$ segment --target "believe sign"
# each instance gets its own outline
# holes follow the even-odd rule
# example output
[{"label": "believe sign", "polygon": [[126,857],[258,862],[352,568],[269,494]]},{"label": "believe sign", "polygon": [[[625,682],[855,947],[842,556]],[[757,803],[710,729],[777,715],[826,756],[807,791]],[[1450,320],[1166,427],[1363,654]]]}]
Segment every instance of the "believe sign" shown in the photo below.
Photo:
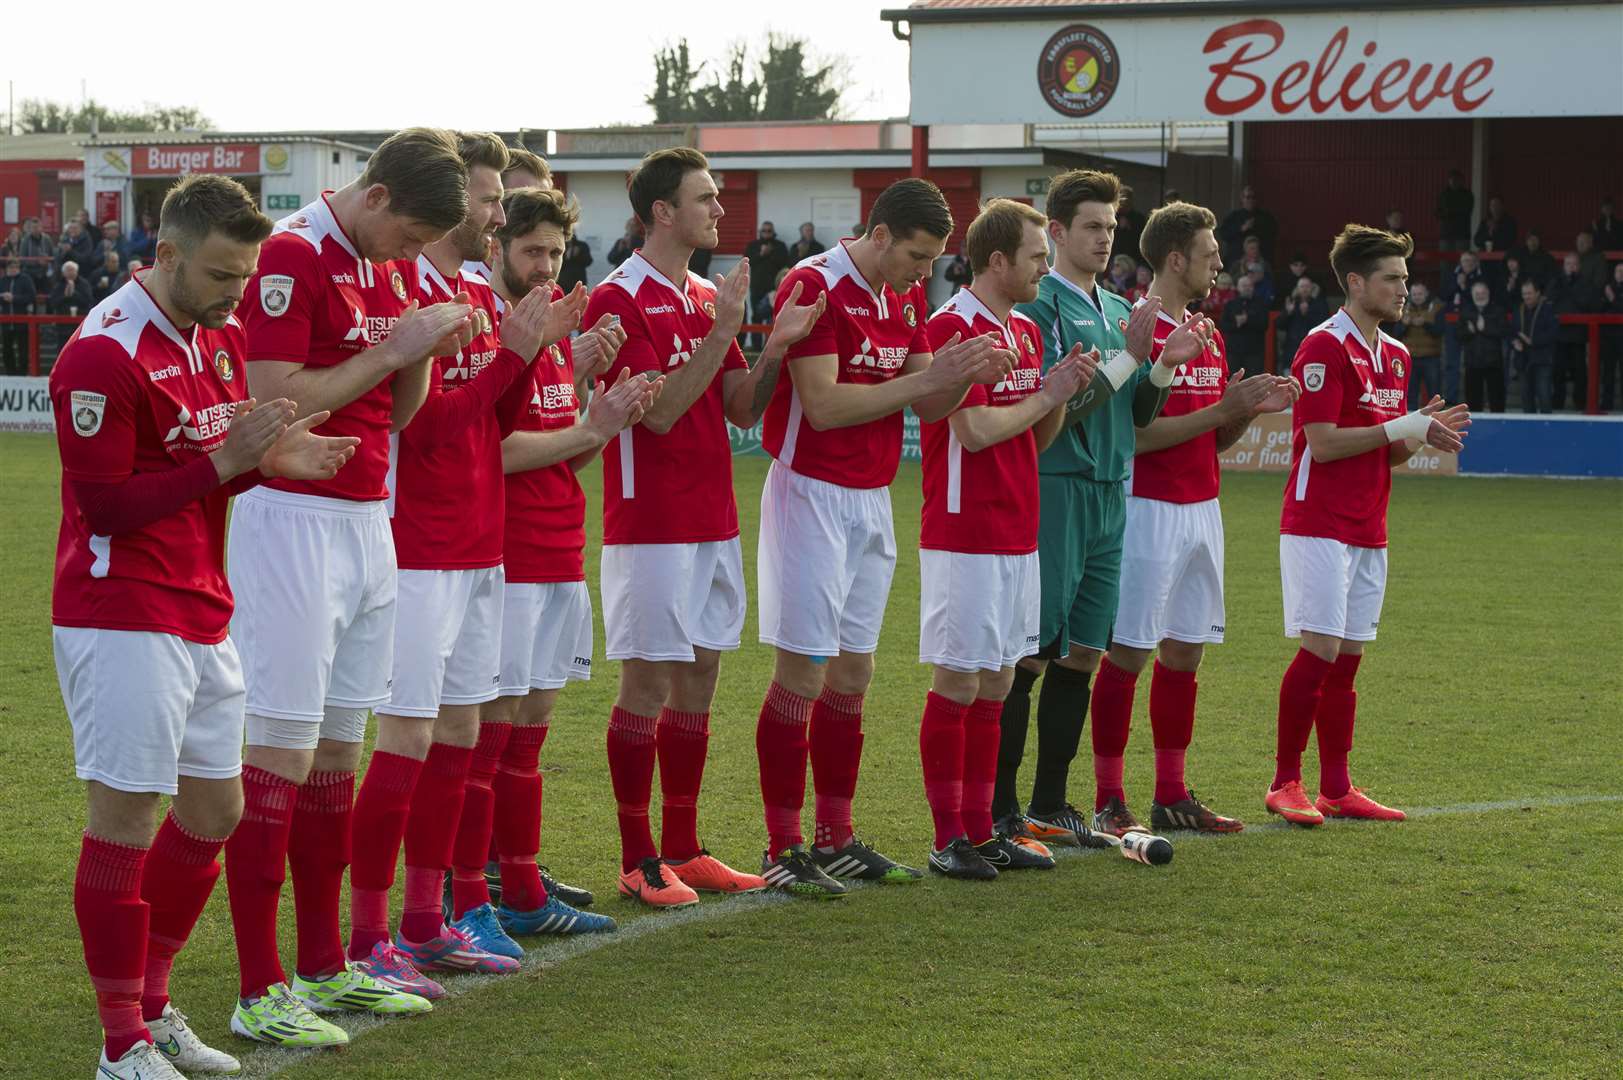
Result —
[{"label": "believe sign", "polygon": [[1352,6],[1335,13],[1111,18],[1066,22],[988,16],[986,20],[912,23],[911,119],[914,124],[1101,122],[1158,123],[1162,121],[1591,116],[1623,115],[1623,4],[1597,4],[1364,13]]}]

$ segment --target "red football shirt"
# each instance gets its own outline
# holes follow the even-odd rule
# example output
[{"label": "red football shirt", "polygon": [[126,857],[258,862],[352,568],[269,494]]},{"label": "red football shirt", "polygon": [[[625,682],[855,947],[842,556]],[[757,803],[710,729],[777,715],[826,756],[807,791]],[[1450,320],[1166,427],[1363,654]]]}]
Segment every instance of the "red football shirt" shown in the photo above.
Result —
[{"label": "red football shirt", "polygon": [[[504,492],[500,444],[505,433],[495,398],[527,368],[521,356],[500,346],[495,293],[483,279],[460,273],[448,282],[424,255],[417,263],[421,306],[450,301],[457,293],[467,293],[472,303],[476,331],[472,342],[454,355],[433,360],[426,403],[402,432],[390,438],[389,506],[399,568],[449,570],[491,567],[503,562]],[[492,401],[478,406],[447,400],[456,395],[473,395],[480,389],[492,394]],[[474,387],[474,379],[496,379],[497,386]],[[443,410],[460,415],[436,415]]]},{"label": "red football shirt", "polygon": [[1305,337],[1293,360],[1292,373],[1303,385],[1303,395],[1293,408],[1293,464],[1284,494],[1281,533],[1329,538],[1360,547],[1384,547],[1387,543],[1386,513],[1391,485],[1389,447],[1382,446],[1364,453],[1328,463],[1314,461],[1309,452],[1303,425],[1329,422],[1344,428],[1372,427],[1405,414],[1410,355],[1401,343],[1381,332],[1372,349],[1344,308]]},{"label": "red football shirt", "polygon": [[225,640],[234,602],[224,569],[224,540],[228,495],[224,486],[139,530],[111,537],[93,535],[71,493],[68,479],[114,484],[137,474],[174,469],[218,449],[225,439],[235,405],[247,396],[242,372],[245,344],[241,325],[232,317],[223,329],[177,329],[139,282],[131,281],[93,308],[63,349],[50,374],[49,386],[63,471],[62,510],[53,589],[52,622],[59,626],[167,633],[207,645]]},{"label": "red football shirt", "polygon": [[[584,580],[585,494],[568,460],[550,466],[505,475],[506,513],[504,560],[507,581],[537,583]],[[576,397],[571,343],[567,339],[545,350],[526,386],[528,402],[517,423],[515,431],[545,432],[569,428],[579,420],[579,403]]]},{"label": "red football shirt", "polygon": [[[417,289],[415,263],[403,260],[377,264],[363,258],[337,222],[324,196],[279,223],[261,249],[256,276],[249,283],[240,308],[251,360],[285,361],[312,367],[332,367],[383,341]],[[331,480],[268,480],[267,486],[298,493],[363,501],[385,499],[392,411],[392,375],[338,411],[316,433],[361,438],[354,458]]]},{"label": "red football shirt", "polygon": [[[923,505],[921,520],[922,548],[968,553],[1021,555],[1036,551],[1039,503],[1036,440],[1031,429],[977,452],[966,451],[945,420],[921,424]],[[965,287],[927,320],[928,348],[938,348],[958,332],[964,339],[984,334],[998,334],[1019,359],[1015,370],[994,386],[973,383],[959,408],[1012,406],[1042,388],[1042,333],[1034,321],[1015,311],[1003,325],[971,290]]]},{"label": "red football shirt", "polygon": [[[732,450],[724,413],[722,382],[727,371],[748,369],[747,361],[734,341],[710,385],[664,436],[640,424],[621,432],[604,450],[604,544],[690,543],[731,539],[740,533],[732,483]],[[617,314],[627,337],[604,381],[612,386],[623,367],[635,374],[669,372],[687,362],[714,326],[714,286],[691,271],[678,287],[637,251],[593,290],[581,325],[592,326],[605,314]]]},{"label": "red football shirt", "polygon": [[[1138,454],[1132,459],[1128,490],[1131,495],[1177,503],[1193,503],[1218,498],[1220,485],[1216,429],[1179,444],[1149,453]],[[1222,400],[1228,377],[1225,346],[1220,333],[1214,333],[1210,348],[1199,357],[1178,369],[1173,378],[1166,404],[1159,415],[1163,417],[1187,416]],[[1150,360],[1159,358],[1166,338],[1179,323],[1164,311],[1158,314]]]},{"label": "red football shirt", "polygon": [[[786,277],[776,292],[780,308],[798,282],[803,286],[798,305],[805,306],[827,293],[826,309],[807,337],[789,349],[786,364],[806,356],[836,356],[839,383],[867,385],[887,382],[899,375],[909,354],[930,352],[924,325],[929,308],[922,284],[899,295],[886,283],[876,294],[852,261],[843,240],[833,249],[800,262]],[[817,432],[804,417],[802,404],[788,371],[779,379],[763,419],[763,446],[779,463],[801,474],[853,489],[889,486],[895,476],[901,453],[904,420],[901,412],[853,426]]]}]

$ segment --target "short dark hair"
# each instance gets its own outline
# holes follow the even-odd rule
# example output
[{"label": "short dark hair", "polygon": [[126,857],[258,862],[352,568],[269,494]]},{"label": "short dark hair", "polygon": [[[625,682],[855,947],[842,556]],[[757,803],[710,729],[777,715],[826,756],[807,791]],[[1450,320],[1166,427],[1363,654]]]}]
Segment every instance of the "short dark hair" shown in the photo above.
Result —
[{"label": "short dark hair", "polygon": [[506,192],[502,200],[506,223],[495,231],[504,253],[512,240],[527,235],[540,226],[550,224],[559,228],[566,240],[570,239],[581,215],[578,201],[568,198],[559,190],[536,187],[523,187]]},{"label": "short dark hair", "polygon": [[1349,223],[1335,239],[1329,255],[1330,264],[1339,284],[1346,290],[1348,275],[1355,274],[1366,278],[1380,259],[1396,256],[1407,259],[1413,252],[1413,241],[1410,236],[1362,225]]},{"label": "short dark hair", "polygon": [[359,182],[364,188],[378,183],[388,189],[391,212],[437,229],[448,230],[459,224],[467,214],[467,167],[462,158],[459,137],[454,133],[443,129],[416,127],[402,130],[389,137],[370,156]]},{"label": "short dark hair", "polygon": [[519,170],[524,170],[533,174],[540,180],[551,181],[552,176],[550,167],[544,159],[529,149],[521,147],[507,147],[508,161],[503,173]]},{"label": "short dark hair", "polygon": [[1050,220],[1057,221],[1069,229],[1080,204],[1087,202],[1102,202],[1114,207],[1119,204],[1123,187],[1118,176],[1103,171],[1078,169],[1061,173],[1052,178],[1047,193],[1045,211]]},{"label": "short dark hair", "polygon": [[165,195],[160,214],[159,239],[169,241],[185,252],[195,250],[213,232],[220,232],[232,241],[247,244],[260,244],[269,236],[274,226],[271,220],[259,211],[256,201],[241,183],[228,177],[210,174],[191,174],[180,179]]},{"label": "short dark hair", "polygon": [[1215,229],[1216,223],[1215,215],[1206,208],[1181,201],[1169,203],[1153,211],[1149,216],[1140,237],[1140,252],[1156,272],[1163,268],[1169,255],[1176,252],[1188,254],[1197,234],[1203,230]]},{"label": "short dark hair", "polygon": [[893,182],[877,198],[868,216],[867,232],[871,234],[879,225],[884,225],[895,238],[904,239],[921,230],[938,239],[945,240],[953,233],[954,223],[947,201],[939,187],[925,179],[909,177]]},{"label": "short dark hair", "polygon": [[980,212],[967,228],[963,251],[974,273],[979,273],[988,268],[992,254],[1000,252],[1011,259],[1017,254],[1023,238],[1025,225],[1028,221],[1041,227],[1046,225],[1046,217],[1030,205],[1006,198],[994,198],[985,203]]},{"label": "short dark hair", "polygon": [[676,195],[685,177],[692,172],[709,170],[708,158],[696,148],[682,146],[662,149],[647,154],[628,180],[628,192],[632,208],[637,218],[646,225],[652,225],[653,204],[658,201],[675,202]]},{"label": "short dark hair", "polygon": [[491,168],[500,174],[509,168],[511,151],[499,137],[489,132],[459,132],[457,137],[459,156],[469,170],[481,166]]}]

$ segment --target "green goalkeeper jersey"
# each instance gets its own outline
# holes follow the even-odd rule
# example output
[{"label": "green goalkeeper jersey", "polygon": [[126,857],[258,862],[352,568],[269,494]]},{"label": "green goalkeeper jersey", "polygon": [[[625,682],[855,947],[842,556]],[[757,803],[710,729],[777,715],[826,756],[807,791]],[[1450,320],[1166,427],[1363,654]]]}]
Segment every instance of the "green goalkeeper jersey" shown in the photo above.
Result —
[{"label": "green goalkeeper jersey", "polygon": [[[1145,426],[1158,414],[1167,394],[1148,381],[1150,364],[1145,361],[1115,393],[1101,371],[1072,402],[1070,419],[1057,438],[1038,458],[1041,475],[1071,475],[1106,483],[1125,481],[1135,447],[1135,425]],[[1079,341],[1085,349],[1098,349],[1101,367],[1125,347],[1125,326],[1132,308],[1127,300],[1097,285],[1093,297],[1052,269],[1039,283],[1037,299],[1017,307],[1043,329],[1043,368],[1045,373]]]}]

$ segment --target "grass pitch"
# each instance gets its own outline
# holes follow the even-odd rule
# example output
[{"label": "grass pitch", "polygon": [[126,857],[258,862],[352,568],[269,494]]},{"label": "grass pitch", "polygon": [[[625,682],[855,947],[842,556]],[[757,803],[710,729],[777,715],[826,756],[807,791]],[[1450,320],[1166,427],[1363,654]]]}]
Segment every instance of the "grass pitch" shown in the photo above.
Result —
[{"label": "grass pitch", "polygon": [[[643,915],[612,894],[618,847],[602,738],[617,673],[604,662],[590,684],[566,689],[546,747],[543,857],[562,878],[593,888],[621,935],[540,947],[523,973],[502,979],[463,978],[432,1016],[368,1026],[346,1051],[307,1056],[253,1048],[226,1032],[236,975],[222,882],[174,971],[176,999],[205,1038],[242,1056],[249,1076],[459,1078],[608,1075],[1321,1076],[1617,1077],[1623,1057],[1623,674],[1623,590],[1615,561],[1623,526],[1623,484],[1399,477],[1392,500],[1393,553],[1382,635],[1362,669],[1354,778],[1386,802],[1423,812],[1398,827],[1333,823],[1311,833],[1268,823],[1260,800],[1271,771],[1277,682],[1295,647],[1281,638],[1276,526],[1282,477],[1226,476],[1228,644],[1208,651],[1189,771],[1203,799],[1251,823],[1240,837],[1178,839],[1175,862],[1157,871],[1097,852],[1063,860],[1058,870],[981,885],[941,882],[864,890],[836,904],[749,898],[710,902],[683,916]],[[59,502],[53,441],[38,436],[0,435],[0,543],[11,559],[0,585],[0,808],[0,903],[13,929],[0,944],[0,1075],[32,1078],[90,1074],[99,1034],[70,904],[83,802],[50,654],[49,593]],[[901,556],[866,717],[868,736],[855,816],[862,834],[887,854],[922,865],[931,834],[915,747],[928,670],[916,664],[918,471],[905,464],[893,490]],[[724,658],[700,821],[707,846],[735,865],[753,869],[763,842],[752,732],[772,661],[754,639],[753,607],[742,651]],[[1144,681],[1126,775],[1132,805],[1147,812],[1152,774]],[[745,555],[752,588],[755,524],[765,459],[736,461]],[[1078,806],[1091,802],[1086,740],[1070,789]],[[284,902],[284,955],[291,964],[291,902]]]}]

